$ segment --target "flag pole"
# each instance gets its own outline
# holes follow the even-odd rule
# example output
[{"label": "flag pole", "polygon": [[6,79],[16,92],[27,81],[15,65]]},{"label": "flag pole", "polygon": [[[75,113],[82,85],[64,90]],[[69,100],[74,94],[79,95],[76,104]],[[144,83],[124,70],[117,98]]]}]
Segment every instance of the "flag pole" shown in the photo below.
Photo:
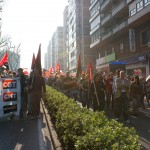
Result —
[{"label": "flag pole", "polygon": [[98,105],[99,105],[98,97],[96,88],[94,79],[93,82],[95,92],[96,98]]}]

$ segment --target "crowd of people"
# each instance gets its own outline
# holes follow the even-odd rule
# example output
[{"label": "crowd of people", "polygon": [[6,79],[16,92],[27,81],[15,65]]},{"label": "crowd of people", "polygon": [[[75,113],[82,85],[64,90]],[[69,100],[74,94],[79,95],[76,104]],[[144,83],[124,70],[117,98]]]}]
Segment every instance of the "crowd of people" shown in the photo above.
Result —
[{"label": "crowd of people", "polygon": [[[20,98],[20,106],[19,117],[22,121],[23,120],[28,116],[30,116],[32,120],[40,117],[40,101],[42,97],[42,94],[46,92],[46,87],[45,80],[42,76],[37,69],[35,69],[29,74],[31,75],[25,75],[22,68],[19,68],[17,72],[13,72],[9,70],[6,70],[1,74],[1,78],[18,78],[20,82],[20,94],[19,92]],[[11,117],[13,117],[12,115]]]},{"label": "crowd of people", "polygon": [[[131,75],[133,76],[126,75],[125,71],[121,70],[122,69],[117,69],[115,74],[112,72],[104,75],[104,72],[94,73],[92,80],[87,73],[82,73],[80,77],[72,76],[68,71],[65,75],[60,73],[50,74],[49,78],[45,78],[41,75],[37,69],[31,72],[29,76],[24,74],[22,68],[19,68],[17,74],[16,72],[6,71],[1,74],[1,78],[8,78],[19,77],[21,88],[20,92],[21,98],[20,119],[24,119],[27,115],[31,116],[31,119],[39,118],[40,114],[40,101],[42,97],[42,94],[46,92],[46,84],[54,88],[63,93],[70,98],[72,98],[76,101],[79,101],[82,105],[84,107],[93,109],[93,111],[102,111],[113,110],[116,120],[120,120],[121,113],[124,121],[129,122],[128,113],[128,109],[132,108],[134,116],[138,115],[138,109],[140,108],[145,109],[146,107],[150,107],[150,78],[145,79],[145,76]],[[130,105],[132,101],[132,106]],[[145,102],[146,99],[146,104]]]},{"label": "crowd of people", "polygon": [[[103,72],[95,73],[92,80],[90,80],[89,75],[85,73],[82,73],[80,78],[73,76],[68,72],[67,71],[65,75],[61,74],[59,74],[51,75],[46,81],[46,83],[71,98],[74,98],[75,101],[79,101],[81,102],[83,107],[90,108],[92,108],[94,112],[95,111],[106,111],[111,109],[114,113],[116,121],[120,119],[122,113],[123,120],[128,123],[129,123],[128,111],[131,107],[132,109],[133,111],[133,115],[138,115],[138,109],[140,108],[145,109],[145,107],[150,107],[150,79],[146,80],[145,76],[133,75],[132,76],[126,75],[125,71],[121,70],[122,69],[117,69],[115,74],[112,72],[109,73],[104,75]],[[144,103],[145,99],[148,100],[146,104]],[[132,106],[131,106],[131,102],[132,102]]]}]

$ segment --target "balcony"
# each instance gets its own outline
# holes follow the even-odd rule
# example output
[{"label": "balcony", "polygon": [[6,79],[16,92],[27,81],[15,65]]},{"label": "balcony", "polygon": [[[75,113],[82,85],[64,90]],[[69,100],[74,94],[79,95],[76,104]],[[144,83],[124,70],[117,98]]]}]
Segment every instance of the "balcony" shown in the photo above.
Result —
[{"label": "balcony", "polygon": [[101,5],[101,11],[104,11],[105,7],[106,9],[108,5],[109,7],[109,4],[112,4],[110,2],[113,0],[105,0]]},{"label": "balcony", "polygon": [[112,31],[110,31],[108,32],[102,36],[102,41],[104,41],[104,40],[112,35]]},{"label": "balcony", "polygon": [[96,18],[94,17],[98,16],[99,12],[99,10],[90,18],[89,22],[91,22]]},{"label": "balcony", "polygon": [[100,28],[100,24],[98,24],[95,28],[90,31],[90,35],[91,35]]},{"label": "balcony", "polygon": [[112,16],[114,16],[119,12],[122,10],[123,10],[123,8],[127,6],[127,2],[123,0],[124,1],[122,1],[117,5],[113,8],[112,12]]},{"label": "balcony", "polygon": [[101,21],[101,25],[104,25],[107,21],[111,19],[111,14],[109,14]]},{"label": "balcony", "polygon": [[144,8],[138,12],[136,12],[136,14],[132,16],[128,19],[128,23],[130,27],[136,27],[142,24],[147,21],[149,21],[150,15],[150,4],[146,6]]},{"label": "balcony", "polygon": [[99,0],[96,0],[90,5],[89,10],[90,11],[93,7],[98,1]]},{"label": "balcony", "polygon": [[119,31],[126,27],[128,25],[127,21],[125,21],[123,22],[117,26],[113,29],[113,34],[114,34]]},{"label": "balcony", "polygon": [[90,48],[92,48],[99,44],[101,41],[100,39],[97,39],[94,43],[90,44]]},{"label": "balcony", "polygon": [[131,3],[133,0],[127,0],[127,4]]}]

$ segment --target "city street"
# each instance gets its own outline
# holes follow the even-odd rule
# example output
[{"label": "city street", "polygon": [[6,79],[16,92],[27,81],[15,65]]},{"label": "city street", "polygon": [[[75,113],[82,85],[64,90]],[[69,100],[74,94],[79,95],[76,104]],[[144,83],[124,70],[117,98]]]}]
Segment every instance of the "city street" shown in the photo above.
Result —
[{"label": "city street", "polygon": [[[132,115],[132,113],[129,113],[129,120],[132,121],[128,124],[124,123],[120,118],[121,121],[120,122],[125,124],[123,125],[130,127],[134,127],[136,131],[140,138],[140,142],[143,146],[144,148],[142,149],[146,150],[150,150],[150,125],[149,127],[150,123],[150,118],[145,116],[143,115],[145,114],[140,114],[139,112],[139,115],[135,117],[135,116]],[[106,114],[109,118],[114,119],[114,116],[112,111],[110,109],[107,113],[106,111]]]},{"label": "city street", "polygon": [[0,150],[53,150],[52,145],[52,141],[51,143],[50,137],[45,119],[43,116],[43,112],[41,118],[36,120],[32,120],[29,118],[28,118],[25,120],[19,120],[16,116],[15,118],[10,120],[9,118],[1,119],[0,120]]}]

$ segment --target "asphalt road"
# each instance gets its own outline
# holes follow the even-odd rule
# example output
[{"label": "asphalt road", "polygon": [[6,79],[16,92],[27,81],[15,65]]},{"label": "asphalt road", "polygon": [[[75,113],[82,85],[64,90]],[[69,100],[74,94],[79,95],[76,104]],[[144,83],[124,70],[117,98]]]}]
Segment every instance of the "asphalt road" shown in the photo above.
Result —
[{"label": "asphalt road", "polygon": [[0,150],[53,150],[52,145],[48,131],[47,126],[45,122],[45,119],[42,113],[42,117],[41,118],[36,120],[32,120],[29,118],[28,118],[25,120],[19,120],[19,119],[15,117],[14,119],[10,120],[9,118],[1,119],[0,120]]},{"label": "asphalt road", "polygon": [[[129,120],[132,121],[128,124],[123,122],[122,120],[118,122],[120,122],[124,124],[124,125],[130,127],[134,127],[137,133],[142,141],[140,141],[143,146],[143,150],[150,150],[150,118],[146,117],[142,115],[140,115],[136,116],[136,117],[131,114],[129,114]],[[112,111],[109,111],[105,114],[109,117],[108,118],[114,119],[115,118]]]}]

